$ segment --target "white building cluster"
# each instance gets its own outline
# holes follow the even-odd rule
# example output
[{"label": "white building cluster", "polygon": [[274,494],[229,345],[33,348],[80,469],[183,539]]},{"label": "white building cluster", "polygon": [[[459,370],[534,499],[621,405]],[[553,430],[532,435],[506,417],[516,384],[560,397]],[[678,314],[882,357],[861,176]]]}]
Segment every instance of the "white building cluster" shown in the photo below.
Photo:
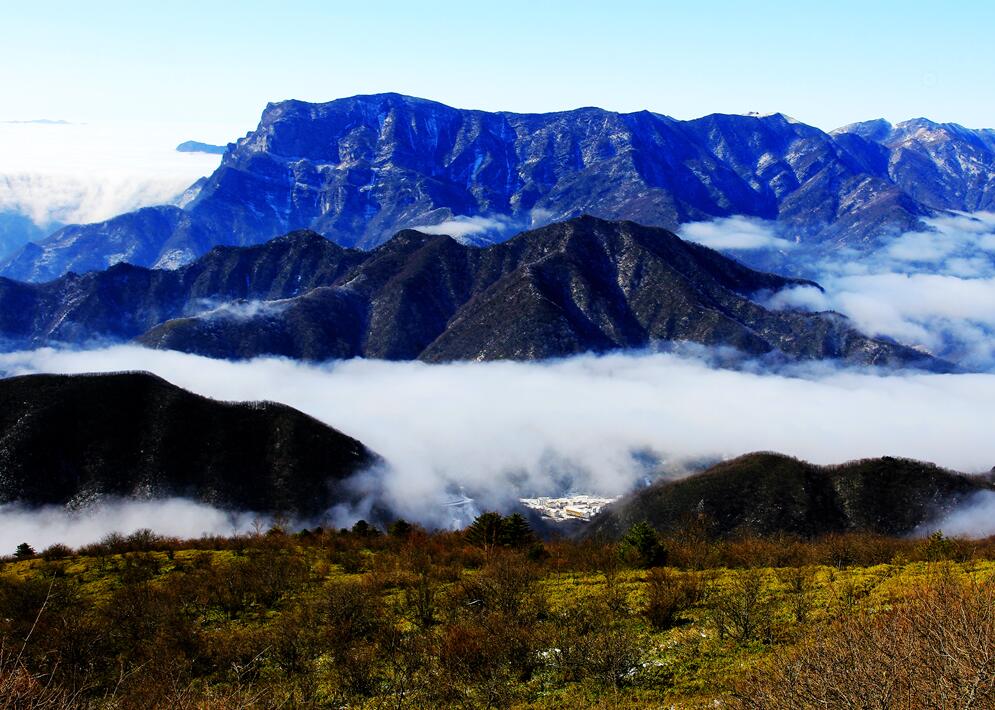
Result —
[{"label": "white building cluster", "polygon": [[556,521],[577,520],[590,520],[607,505],[618,499],[617,497],[601,497],[585,495],[554,498],[550,497],[526,498],[520,499],[520,503],[530,509],[540,512],[544,518]]}]

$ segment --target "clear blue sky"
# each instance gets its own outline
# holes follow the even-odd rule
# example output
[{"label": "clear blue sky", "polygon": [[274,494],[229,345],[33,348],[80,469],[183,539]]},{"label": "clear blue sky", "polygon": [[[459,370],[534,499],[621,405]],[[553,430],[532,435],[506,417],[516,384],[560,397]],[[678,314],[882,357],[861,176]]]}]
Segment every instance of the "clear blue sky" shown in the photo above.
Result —
[{"label": "clear blue sky", "polygon": [[995,2],[780,2],[653,2],[640,0],[455,2],[339,2],[91,1],[0,0],[0,120],[44,118],[213,122],[252,128],[267,101],[291,98],[320,101],[360,93],[398,91],[468,108],[544,111],[591,105],[622,111],[648,109],[686,119],[712,112],[781,111],[826,129],[880,115],[894,121],[921,115],[976,127],[995,127],[995,62],[991,55]]}]

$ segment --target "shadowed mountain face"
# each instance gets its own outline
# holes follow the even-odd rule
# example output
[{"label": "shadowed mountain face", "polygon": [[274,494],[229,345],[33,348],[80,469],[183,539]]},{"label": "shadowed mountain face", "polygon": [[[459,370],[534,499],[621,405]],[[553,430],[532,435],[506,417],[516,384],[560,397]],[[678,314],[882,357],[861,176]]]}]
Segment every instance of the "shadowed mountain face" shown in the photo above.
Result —
[{"label": "shadowed mountain face", "polygon": [[897,535],[905,535],[951,511],[980,490],[995,490],[988,481],[949,471],[928,463],[887,457],[850,462],[837,466],[818,466],[779,454],[757,453],[745,455],[681,480],[659,482],[610,506],[593,520],[585,534],[618,537],[633,524],[645,520],[661,531],[675,531],[690,523],[703,524],[716,536],[794,534],[807,537],[847,531]]},{"label": "shadowed mountain face", "polygon": [[153,498],[178,495],[232,509],[265,512],[283,512],[304,516],[319,515],[348,496],[338,485],[350,475],[376,462],[376,457],[359,442],[291,408],[276,403],[223,403],[194,395],[147,373],[78,376],[32,375],[0,380],[0,503],[17,501],[30,505],[83,505],[102,496]]},{"label": "shadowed mountain face", "polygon": [[103,271],[69,275],[45,284],[27,284],[0,279],[0,337],[12,345],[30,345],[48,342],[82,343],[104,340],[118,341],[131,339],[158,323],[187,313],[208,311],[217,306],[241,299],[267,300],[293,297],[319,286],[331,284],[368,257],[365,253],[342,249],[314,233],[295,233],[256,247],[242,249],[218,248],[181,270],[152,270],[121,263]]},{"label": "shadowed mountain face", "polygon": [[252,245],[293,230],[309,228],[346,247],[373,248],[401,229],[440,224],[455,217],[484,217],[506,228],[477,236],[490,242],[523,227],[588,214],[674,229],[683,222],[740,214],[778,221],[788,237],[809,243],[865,245],[881,234],[909,229],[937,210],[987,210],[995,208],[995,133],[917,119],[894,127],[882,121],[853,125],[830,134],[779,115],[761,116],[713,115],[686,122],[647,112],[623,114],[592,108],[545,114],[492,113],[455,109],[438,103],[392,94],[350,97],[322,104],[288,101],[267,105],[257,129],[229,147],[220,166],[198,189],[197,197],[182,207],[153,207],[97,224],[68,226],[37,244],[28,245],[0,268],[0,274],[20,280],[45,281],[72,270],[102,269],[121,260],[144,266],[176,267],[220,245]]},{"label": "shadowed mountain face", "polygon": [[39,343],[58,339],[79,344],[95,338],[136,338],[145,345],[221,357],[278,355],[315,360],[361,356],[397,360],[421,359],[425,361],[535,359],[622,348],[642,348],[670,340],[731,347],[756,355],[777,351],[796,359],[838,358],[860,363],[940,365],[915,351],[856,333],[840,315],[768,311],[747,298],[752,294],[807,283],[754,271],[709,249],[683,241],[666,230],[584,217],[521,234],[508,242],[483,249],[464,245],[450,238],[406,231],[371,253],[343,249],[310,232],[295,233],[250,249],[216,249],[195,263],[175,271],[151,270],[126,265],[39,285],[0,281],[0,334],[12,342]]}]

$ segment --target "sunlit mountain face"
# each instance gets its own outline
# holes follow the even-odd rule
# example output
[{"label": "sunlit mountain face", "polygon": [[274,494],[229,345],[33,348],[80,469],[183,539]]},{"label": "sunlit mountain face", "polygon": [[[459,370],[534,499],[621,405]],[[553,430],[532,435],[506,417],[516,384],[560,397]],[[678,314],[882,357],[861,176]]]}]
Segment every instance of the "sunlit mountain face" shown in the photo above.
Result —
[{"label": "sunlit mountain face", "polygon": [[[740,216],[772,223],[777,241],[754,244],[773,248],[742,255],[756,266],[789,270],[811,259],[808,247],[824,253],[847,248],[866,253],[887,238],[924,227],[924,220],[956,212],[983,212],[995,207],[995,191],[989,178],[995,165],[995,138],[991,132],[918,119],[893,125],[880,121],[856,124],[828,133],[781,114],[757,115],[716,114],[685,121],[650,112],[622,113],[592,108],[544,114],[472,111],[398,94],[378,94],[318,103],[286,101],[267,105],[256,129],[237,141],[207,180],[193,188],[181,204],[159,208],[154,215],[133,215],[82,227],[70,227],[20,252],[1,268],[4,275],[22,280],[45,281],[70,270],[100,269],[118,261],[168,268],[188,262],[217,245],[252,245],[296,229],[310,228],[341,245],[366,249],[377,247],[403,228],[421,228],[481,244],[503,240],[524,229],[585,214],[675,229],[687,223]],[[204,166],[216,159],[204,154],[180,155]],[[47,125],[32,129],[59,130],[67,126]]]}]

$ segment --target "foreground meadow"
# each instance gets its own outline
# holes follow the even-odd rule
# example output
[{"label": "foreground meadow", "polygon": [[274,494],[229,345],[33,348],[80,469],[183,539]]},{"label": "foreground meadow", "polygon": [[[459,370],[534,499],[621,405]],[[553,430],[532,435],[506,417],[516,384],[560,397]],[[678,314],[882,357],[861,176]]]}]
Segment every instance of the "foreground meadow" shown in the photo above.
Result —
[{"label": "foreground meadow", "polygon": [[619,543],[557,541],[539,544],[522,521],[493,517],[465,532],[429,534],[399,522],[385,535],[361,523],[350,531],[312,531],[179,541],[143,532],[75,550],[55,546],[37,556],[24,547],[0,567],[0,708],[294,708],[813,707],[991,707],[995,700],[995,551],[993,542],[836,536],[808,542],[789,538],[712,541],[690,529],[665,539],[638,525]]}]

